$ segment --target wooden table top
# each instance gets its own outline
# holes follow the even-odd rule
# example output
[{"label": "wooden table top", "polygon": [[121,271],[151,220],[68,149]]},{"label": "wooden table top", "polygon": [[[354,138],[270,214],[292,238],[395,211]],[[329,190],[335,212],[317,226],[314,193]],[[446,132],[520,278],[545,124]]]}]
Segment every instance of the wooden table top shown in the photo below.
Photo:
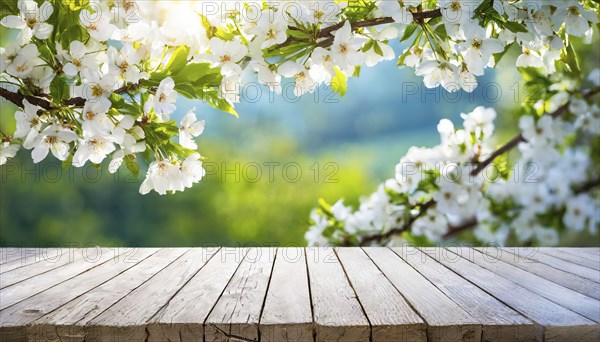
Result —
[{"label": "wooden table top", "polygon": [[0,248],[0,341],[11,341],[387,341],[600,341],[600,248],[594,248],[374,248],[98,248],[66,248]]}]

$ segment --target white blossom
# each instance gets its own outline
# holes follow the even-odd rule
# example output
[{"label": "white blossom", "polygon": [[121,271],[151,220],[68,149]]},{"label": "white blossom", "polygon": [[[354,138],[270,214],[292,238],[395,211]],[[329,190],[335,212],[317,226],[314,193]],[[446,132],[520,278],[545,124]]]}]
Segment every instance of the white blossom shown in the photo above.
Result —
[{"label": "white blossom", "polygon": [[183,118],[180,123],[179,132],[179,141],[180,145],[184,147],[190,149],[195,150],[197,149],[197,145],[194,139],[203,133],[205,125],[205,120],[197,121],[195,113],[195,108],[192,108]]},{"label": "white blossom", "polygon": [[32,0],[18,0],[17,5],[20,11],[20,15],[8,15],[0,20],[0,24],[6,27],[21,30],[19,34],[19,40],[23,44],[28,44],[34,36],[39,39],[48,39],[53,30],[53,26],[44,22],[53,14],[53,7],[51,3],[46,0],[38,9],[38,4]]},{"label": "white blossom", "polygon": [[171,113],[172,113],[176,110],[175,102],[178,96],[178,92],[174,90],[175,86],[175,83],[171,77],[167,77],[161,81],[157,89],[156,93],[154,97],[154,109],[158,117],[163,121],[168,121]]},{"label": "white blossom", "polygon": [[11,144],[11,143],[7,141],[5,141],[0,143],[0,165],[2,165],[6,164],[8,160],[14,157],[18,151],[20,147],[18,144]]}]

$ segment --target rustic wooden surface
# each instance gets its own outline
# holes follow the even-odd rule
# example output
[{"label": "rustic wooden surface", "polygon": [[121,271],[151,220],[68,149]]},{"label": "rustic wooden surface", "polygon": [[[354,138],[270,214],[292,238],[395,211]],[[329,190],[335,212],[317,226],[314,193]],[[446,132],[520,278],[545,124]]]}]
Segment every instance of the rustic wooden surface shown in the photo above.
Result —
[{"label": "rustic wooden surface", "polygon": [[0,341],[342,341],[600,341],[600,248],[412,248],[163,248],[121,249],[96,247],[84,249],[0,248]]}]

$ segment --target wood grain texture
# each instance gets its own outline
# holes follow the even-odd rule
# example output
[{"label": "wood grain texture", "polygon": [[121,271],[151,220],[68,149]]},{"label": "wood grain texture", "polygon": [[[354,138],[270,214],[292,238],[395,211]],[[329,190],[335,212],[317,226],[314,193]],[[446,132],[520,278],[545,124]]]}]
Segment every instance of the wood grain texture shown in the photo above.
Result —
[{"label": "wood grain texture", "polygon": [[222,247],[209,261],[169,302],[166,306],[162,308],[148,324],[148,341],[202,341],[204,337],[204,323],[210,312],[215,305],[249,249],[243,248],[232,248]]},{"label": "wood grain texture", "polygon": [[2,259],[4,260],[0,266],[0,274],[3,274],[9,271],[35,263],[42,261],[53,263],[58,262],[61,258],[66,259],[73,258],[77,249],[51,248],[27,248],[20,251],[16,251],[10,248],[7,249],[3,248],[0,251],[2,251],[3,255]]},{"label": "wood grain texture", "polygon": [[600,255],[596,253],[592,252],[595,250],[592,248],[575,248],[561,247],[557,247],[559,248],[554,248],[559,251],[568,253],[575,256],[579,256],[590,260],[596,263],[600,264]]},{"label": "wood grain texture", "polygon": [[568,261],[572,263],[590,268],[597,271],[600,271],[600,260],[590,257],[583,255],[578,255],[570,253],[566,251],[561,250],[557,248],[542,248],[544,247],[538,249],[541,253],[549,255]]},{"label": "wood grain texture", "polygon": [[114,250],[103,248],[93,249],[82,249],[74,251],[74,255],[72,261],[49,272],[34,276],[17,284],[4,288],[0,290],[0,310],[3,310],[42,291],[57,285],[90,269],[98,266],[114,258],[117,254]]},{"label": "wood grain texture", "polygon": [[396,253],[458,305],[473,317],[477,318],[482,324],[482,341],[536,341],[535,325],[531,321],[466,280],[449,269],[442,265],[426,254],[415,248],[392,248]]},{"label": "wood grain texture", "polygon": [[543,253],[539,252],[537,249],[533,251],[528,251],[521,253],[523,250],[522,248],[518,250],[523,256],[534,261],[548,265],[556,269],[579,276],[586,279],[591,280],[597,283],[600,283],[600,272],[590,268],[583,266],[578,265],[568,261]]},{"label": "wood grain texture", "polygon": [[313,322],[305,252],[304,248],[278,248],[273,271],[260,322],[260,331],[261,341],[272,342],[295,341],[313,341]]},{"label": "wood grain texture", "polygon": [[[579,314],[593,321],[600,322],[600,302],[594,299],[560,285],[534,274],[502,261],[499,257],[475,249],[471,261],[534,292],[539,294],[550,300]],[[501,250],[497,250],[499,255],[502,255]],[[493,249],[483,249],[490,251]]]},{"label": "wood grain texture", "polygon": [[87,323],[137,288],[170,264],[188,250],[183,248],[163,248],[149,257],[140,261],[132,267],[114,277],[114,278],[66,303],[59,308],[38,319],[27,330],[29,339],[33,341],[52,340],[84,341],[89,340],[99,340],[96,336],[87,336],[84,327]]},{"label": "wood grain texture", "polygon": [[366,252],[384,274],[408,301],[412,306],[428,324],[427,331],[428,341],[481,341],[481,323],[466,312],[391,250],[386,248],[363,248]]},{"label": "wood grain texture", "polygon": [[[580,293],[597,300],[600,299],[600,285],[595,282],[577,275],[563,271],[537,261],[526,258],[522,256],[518,249],[512,248],[503,248],[498,250],[488,250],[491,254],[496,256],[501,260],[526,271],[537,275]],[[482,248],[477,250],[483,251]]]},{"label": "wood grain texture", "polygon": [[439,249],[433,250],[423,249],[423,251],[442,264],[496,298],[522,314],[536,323],[538,340],[551,341],[596,341],[600,335],[600,330],[598,324],[539,295],[470,261],[471,255],[475,253],[471,248],[452,248],[450,249]]},{"label": "wood grain texture", "polygon": [[421,318],[417,315],[398,291],[382,273],[363,250],[355,248],[338,248],[336,252],[350,282],[357,295],[371,325],[372,333],[372,340],[377,341],[426,341],[426,325]]},{"label": "wood grain texture", "polygon": [[353,290],[346,277],[333,248],[320,248],[312,247],[306,249],[307,260],[314,319],[316,327],[316,341],[370,341],[370,325]]},{"label": "wood grain texture", "polygon": [[0,273],[5,272],[5,266],[9,263],[16,261],[23,264],[32,262],[36,262],[57,257],[66,251],[64,248],[28,248],[8,247],[0,248]]},{"label": "wood grain texture", "polygon": [[189,250],[178,258],[172,263],[143,284],[121,299],[109,308],[93,319],[85,327],[86,341],[100,341],[109,339],[113,341],[146,340],[148,336],[147,323],[161,308],[168,304],[169,300],[198,272],[216,251],[215,249],[194,248]]},{"label": "wood grain texture", "polygon": [[[0,328],[4,334],[8,330],[15,332],[20,332],[20,338],[25,338],[27,333],[24,327],[46,314],[60,307],[64,304],[99,285],[111,279],[120,273],[135,265],[140,260],[135,258],[139,258],[144,259],[156,252],[158,249],[146,249],[136,252],[129,252],[125,250],[118,251],[115,257],[111,260],[80,274],[14,305],[2,310]],[[133,257],[128,254],[137,254]]]},{"label": "wood grain texture", "polygon": [[251,248],[236,271],[213,309],[206,320],[205,325],[204,337],[206,342],[223,341],[236,341],[240,340],[258,341],[259,337],[258,326],[276,255],[276,248]]},{"label": "wood grain texture", "polygon": [[57,267],[45,258],[59,250],[35,248],[24,250],[0,248],[1,267],[0,281],[5,287],[0,290],[0,341],[256,341],[386,341],[531,341],[600,341],[599,302],[594,289],[600,287],[598,270],[580,264],[590,265],[600,255],[597,249],[560,248],[554,250],[540,249],[404,248],[205,248],[119,249],[110,248],[62,249],[59,255],[66,258]]}]

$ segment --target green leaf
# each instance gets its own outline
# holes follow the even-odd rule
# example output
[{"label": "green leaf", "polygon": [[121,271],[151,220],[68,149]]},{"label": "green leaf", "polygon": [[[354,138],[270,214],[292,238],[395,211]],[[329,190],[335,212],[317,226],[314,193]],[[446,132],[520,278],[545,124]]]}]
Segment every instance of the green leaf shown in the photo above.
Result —
[{"label": "green leaf", "polygon": [[209,63],[191,63],[182,68],[180,71],[172,76],[173,79],[176,84],[192,83],[196,93],[200,94],[203,87],[215,86],[220,86],[222,79],[220,72],[220,68],[212,68]]},{"label": "green leaf", "polygon": [[63,76],[56,76],[52,81],[50,85],[50,94],[52,98],[55,103],[59,103],[66,99],[70,97],[69,85]]},{"label": "green leaf", "polygon": [[68,168],[72,165],[73,155],[71,152],[66,160],[62,162],[62,165],[63,169],[67,169]]},{"label": "green leaf", "polygon": [[514,42],[505,47],[505,49],[501,52],[493,55],[496,66],[500,61],[506,54],[516,43]]},{"label": "green leaf", "polygon": [[75,41],[75,40],[84,42],[88,39],[89,35],[86,30],[82,29],[84,28],[78,24],[70,26],[67,30],[63,31],[65,32],[60,33],[59,40],[61,44],[65,49],[69,48],[71,42]]},{"label": "green leaf", "polygon": [[566,63],[569,68],[571,72],[577,75],[581,75],[581,70],[577,56],[577,54],[575,50],[574,49],[572,44],[570,44],[565,49],[566,53],[562,56],[562,60]]},{"label": "green leaf", "polygon": [[236,117],[239,117],[238,113],[236,112],[234,107],[230,103],[223,99],[219,97],[217,91],[213,90],[214,91],[210,91],[204,92],[203,97],[210,106],[214,108],[233,115]]},{"label": "green leaf", "polygon": [[111,111],[113,110],[116,112],[115,115],[124,114],[131,115],[135,117],[141,116],[142,112],[141,108],[133,104],[127,103],[124,98],[120,94],[112,93],[109,98],[111,102],[112,106],[111,107]]},{"label": "green leaf", "polygon": [[163,123],[156,123],[156,128],[153,130],[156,132],[161,132],[165,133],[170,136],[172,136],[178,134],[179,130],[178,125],[177,127],[177,122],[173,120]]},{"label": "green leaf", "polygon": [[347,78],[345,74],[340,71],[336,66],[335,68],[335,75],[332,80],[331,85],[332,89],[343,97],[346,94],[347,90]]},{"label": "green leaf", "polygon": [[18,15],[20,12],[16,0],[0,0],[0,17],[2,18],[8,15]]},{"label": "green leaf", "polygon": [[195,99],[199,98],[199,97],[195,89],[191,84],[187,83],[176,83],[174,89],[180,94],[185,97],[189,99]]},{"label": "green leaf", "polygon": [[188,62],[188,56],[190,51],[189,47],[185,45],[181,45],[173,52],[169,61],[165,67],[165,70],[169,71],[172,74],[176,74],[182,70],[186,66]]},{"label": "green leaf", "polygon": [[507,22],[503,23],[503,26],[509,30],[514,33],[525,32],[527,32],[528,31],[525,25],[524,25],[520,23],[509,21],[505,21]]},{"label": "green leaf", "polygon": [[38,50],[40,54],[40,58],[45,61],[48,65],[53,65],[54,57],[54,55],[50,49],[46,44],[39,46]]},{"label": "green leaf", "polygon": [[415,32],[419,26],[416,24],[411,24],[407,26],[402,37],[401,36],[400,42],[402,42],[408,40]]},{"label": "green leaf", "polygon": [[82,9],[88,6],[89,4],[89,0],[61,0],[62,4],[69,8],[72,11],[77,11]]},{"label": "green leaf", "polygon": [[381,56],[383,56],[383,52],[380,46],[376,41],[374,44],[374,52]]},{"label": "green leaf", "polygon": [[130,154],[124,157],[125,164],[127,168],[132,174],[136,179],[139,175],[139,164],[138,164],[136,156],[134,154]]}]

